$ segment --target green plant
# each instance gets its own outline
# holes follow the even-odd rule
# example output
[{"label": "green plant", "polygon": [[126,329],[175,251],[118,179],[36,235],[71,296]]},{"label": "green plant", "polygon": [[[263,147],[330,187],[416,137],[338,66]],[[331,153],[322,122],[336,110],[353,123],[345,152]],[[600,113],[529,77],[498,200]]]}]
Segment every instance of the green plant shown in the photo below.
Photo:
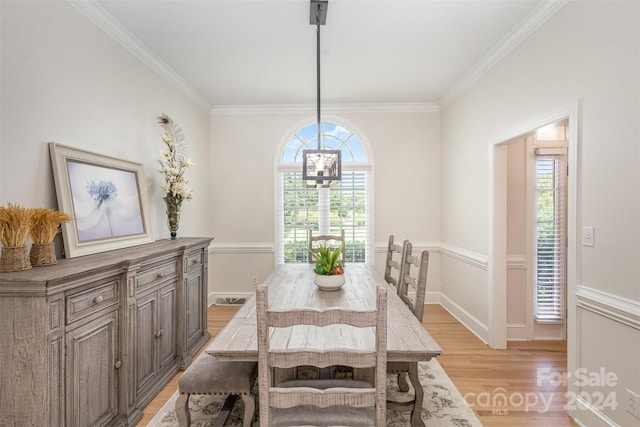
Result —
[{"label": "green plant", "polygon": [[317,249],[309,251],[316,262],[316,266],[314,270],[315,273],[321,275],[338,275],[344,273],[343,266],[341,259],[341,254],[345,243],[341,243],[338,247],[334,248],[324,245],[320,245]]}]

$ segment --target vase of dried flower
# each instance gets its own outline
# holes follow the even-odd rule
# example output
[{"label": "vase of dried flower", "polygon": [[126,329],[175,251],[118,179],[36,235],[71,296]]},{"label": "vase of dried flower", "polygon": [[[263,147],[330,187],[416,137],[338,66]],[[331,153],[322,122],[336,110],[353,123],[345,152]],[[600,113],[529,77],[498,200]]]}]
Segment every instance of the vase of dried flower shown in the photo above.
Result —
[{"label": "vase of dried flower", "polygon": [[33,267],[53,265],[57,263],[57,260],[55,255],[54,244],[52,241],[47,243],[32,243],[30,251],[30,262]]},{"label": "vase of dried flower", "polygon": [[168,226],[171,237],[171,241],[177,239],[177,231],[179,227],[180,210],[182,199],[174,196],[167,195],[164,199],[166,206],[166,210]]},{"label": "vase of dried flower", "polygon": [[25,246],[13,247],[2,247],[2,251],[0,257],[0,272],[12,272],[30,269],[31,267],[26,245]]}]

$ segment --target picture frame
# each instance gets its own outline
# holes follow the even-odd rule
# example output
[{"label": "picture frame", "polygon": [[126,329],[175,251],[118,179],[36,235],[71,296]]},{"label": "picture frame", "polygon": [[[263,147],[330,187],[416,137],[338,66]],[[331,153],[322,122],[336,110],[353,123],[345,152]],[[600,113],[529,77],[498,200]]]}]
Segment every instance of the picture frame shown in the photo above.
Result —
[{"label": "picture frame", "polygon": [[72,221],[62,224],[62,229],[65,257],[70,258],[153,242],[148,193],[142,164],[86,151],[72,147],[50,142],[49,147],[59,210],[72,216]]}]

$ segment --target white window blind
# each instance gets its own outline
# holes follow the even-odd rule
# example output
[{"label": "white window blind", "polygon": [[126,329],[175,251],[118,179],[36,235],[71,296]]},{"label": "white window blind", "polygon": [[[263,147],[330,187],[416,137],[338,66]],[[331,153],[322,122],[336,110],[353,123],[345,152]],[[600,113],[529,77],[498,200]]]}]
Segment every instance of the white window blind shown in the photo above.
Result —
[{"label": "white window blind", "polygon": [[322,234],[340,234],[341,229],[345,229],[345,254],[347,262],[365,262],[369,237],[368,235],[367,188],[368,171],[347,171],[343,170],[341,181],[328,189],[305,188],[301,171],[289,172],[280,172],[280,192],[282,200],[280,204],[281,240],[280,263],[308,262],[308,231],[311,229]]},{"label": "white window blind", "polygon": [[536,159],[536,224],[535,313],[536,320],[542,322],[551,322],[562,321],[565,316],[566,258],[566,161],[564,155],[551,155],[537,154]]}]

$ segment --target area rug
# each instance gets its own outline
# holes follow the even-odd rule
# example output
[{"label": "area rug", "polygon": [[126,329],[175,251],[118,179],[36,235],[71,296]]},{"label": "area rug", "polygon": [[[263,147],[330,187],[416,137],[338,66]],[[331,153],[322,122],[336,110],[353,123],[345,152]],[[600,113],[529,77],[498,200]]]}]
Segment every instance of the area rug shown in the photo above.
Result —
[{"label": "area rug", "polygon": [[[424,390],[424,398],[422,418],[426,425],[430,427],[482,427],[482,425],[437,361],[433,358],[430,362],[419,362],[419,372],[420,380]],[[224,396],[202,395],[195,395],[190,397],[191,427],[206,427],[211,426],[224,402]],[[147,426],[152,427],[178,427],[175,412],[175,402],[178,395],[177,391],[173,395]],[[389,375],[387,379],[387,392],[389,400],[401,401],[412,397],[413,389],[406,393],[402,393],[398,391],[395,375]],[[409,426],[409,412],[387,411],[387,426],[392,427]],[[236,427],[242,426],[242,403],[237,403],[226,425]],[[258,425],[257,421],[254,426]]]}]

